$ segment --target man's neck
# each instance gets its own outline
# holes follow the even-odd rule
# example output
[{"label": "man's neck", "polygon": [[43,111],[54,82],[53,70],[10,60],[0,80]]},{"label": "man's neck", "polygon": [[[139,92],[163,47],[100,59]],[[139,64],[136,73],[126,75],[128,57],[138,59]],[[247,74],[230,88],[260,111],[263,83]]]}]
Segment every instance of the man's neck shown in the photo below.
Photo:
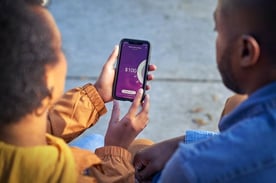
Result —
[{"label": "man's neck", "polygon": [[46,135],[46,115],[38,117],[37,117],[30,115],[23,119],[13,124],[5,125],[0,125],[0,141],[2,141],[8,144],[14,145],[16,146],[27,147],[41,145],[47,145],[45,133]]}]

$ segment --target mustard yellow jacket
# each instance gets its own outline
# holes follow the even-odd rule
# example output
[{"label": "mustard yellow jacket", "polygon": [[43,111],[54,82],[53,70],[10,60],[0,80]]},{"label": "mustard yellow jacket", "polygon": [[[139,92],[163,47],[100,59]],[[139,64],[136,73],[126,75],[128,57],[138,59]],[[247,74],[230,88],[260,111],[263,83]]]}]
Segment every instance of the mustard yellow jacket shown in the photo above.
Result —
[{"label": "mustard yellow jacket", "polygon": [[0,141],[0,183],[29,183],[36,182],[47,183],[45,182],[53,183],[60,182],[64,183],[77,182],[77,175],[75,163],[74,158],[72,158],[72,153],[70,149],[66,143],[62,139],[54,137],[50,135],[46,135],[46,138],[49,145],[44,145],[32,147],[20,147],[13,145],[7,144]]},{"label": "mustard yellow jacket", "polygon": [[0,182],[8,182],[12,183],[23,182],[37,182],[41,183],[46,182],[60,182],[64,183],[83,182],[97,182],[101,183],[122,182],[134,182],[134,169],[131,162],[131,156],[130,152],[123,148],[110,146],[97,149],[95,153],[77,148],[71,148],[65,143],[70,141],[82,133],[86,129],[96,123],[100,116],[106,112],[106,108],[102,100],[93,85],[89,84],[82,87],[75,88],[65,93],[63,97],[49,110],[48,123],[47,129],[49,134],[45,134],[48,144],[47,146],[24,147],[13,146],[0,141]]}]

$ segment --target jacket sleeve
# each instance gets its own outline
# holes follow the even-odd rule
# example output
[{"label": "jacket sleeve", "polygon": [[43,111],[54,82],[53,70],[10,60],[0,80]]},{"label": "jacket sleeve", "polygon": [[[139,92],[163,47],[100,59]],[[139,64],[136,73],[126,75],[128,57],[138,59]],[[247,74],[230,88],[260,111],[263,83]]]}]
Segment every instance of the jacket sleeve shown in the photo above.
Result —
[{"label": "jacket sleeve", "polygon": [[123,183],[131,183],[135,181],[134,174],[134,168],[131,162],[131,154],[125,149],[119,147],[111,146],[105,146],[107,147],[98,148],[95,152],[95,154],[89,151],[74,147],[71,147],[76,163],[79,174],[79,182],[88,182],[109,183],[111,182],[114,183],[118,182]]},{"label": "jacket sleeve", "polygon": [[101,115],[105,114],[107,110],[102,99],[95,88],[92,84],[87,84],[82,87],[75,88],[66,92],[60,100],[49,109],[48,117],[47,132],[55,136],[63,138],[67,142],[69,142],[82,133],[86,129],[94,125],[98,120]]}]

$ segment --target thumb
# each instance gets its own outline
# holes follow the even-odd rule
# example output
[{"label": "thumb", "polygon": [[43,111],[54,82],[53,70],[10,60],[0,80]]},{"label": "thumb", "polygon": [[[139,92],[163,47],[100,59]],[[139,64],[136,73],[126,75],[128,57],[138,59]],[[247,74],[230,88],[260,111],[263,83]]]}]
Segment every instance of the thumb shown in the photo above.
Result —
[{"label": "thumb", "polygon": [[[139,171],[140,170],[136,171],[136,175],[135,176],[138,180],[143,181],[149,179],[153,176],[158,172],[156,169],[154,164],[150,162],[148,162],[147,165],[142,165],[145,167],[142,167],[143,168]],[[136,168],[140,168],[141,167],[136,167]]]},{"label": "thumb", "polygon": [[113,69],[113,66],[115,63],[117,59],[119,51],[119,47],[120,46],[116,45],[113,50],[108,59],[106,63],[106,65],[111,66],[112,66]]},{"label": "thumb", "polygon": [[119,102],[116,100],[114,100],[113,103],[113,107],[111,116],[109,124],[110,125],[118,122],[120,117],[120,111]]}]

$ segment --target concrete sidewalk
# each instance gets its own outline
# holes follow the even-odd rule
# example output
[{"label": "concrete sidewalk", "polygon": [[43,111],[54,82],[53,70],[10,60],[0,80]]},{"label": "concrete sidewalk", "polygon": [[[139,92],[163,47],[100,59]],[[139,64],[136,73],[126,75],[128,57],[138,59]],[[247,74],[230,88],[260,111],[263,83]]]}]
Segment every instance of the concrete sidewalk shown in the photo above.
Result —
[{"label": "concrete sidewalk", "polygon": [[[150,40],[152,47],[151,62],[157,65],[158,69],[154,74],[156,79],[150,83],[152,88],[149,92],[151,100],[150,122],[146,129],[138,137],[147,138],[157,141],[181,135],[188,129],[217,130],[217,125],[225,99],[232,94],[221,82],[216,66],[215,57],[215,34],[213,30],[213,12],[217,1],[209,0],[200,1],[186,0],[158,1],[141,0],[137,1],[112,0],[106,1],[97,0],[93,1],[85,0],[79,1],[67,0],[65,1],[53,1],[50,8],[61,30],[63,38],[63,45],[68,62],[68,78],[66,84],[66,89],[82,85],[88,82],[94,83],[102,67],[113,48],[124,37]],[[104,134],[110,117],[109,111],[90,131],[97,133]],[[120,102],[123,116],[128,108],[130,102]],[[112,104],[106,105],[110,111]]]}]

